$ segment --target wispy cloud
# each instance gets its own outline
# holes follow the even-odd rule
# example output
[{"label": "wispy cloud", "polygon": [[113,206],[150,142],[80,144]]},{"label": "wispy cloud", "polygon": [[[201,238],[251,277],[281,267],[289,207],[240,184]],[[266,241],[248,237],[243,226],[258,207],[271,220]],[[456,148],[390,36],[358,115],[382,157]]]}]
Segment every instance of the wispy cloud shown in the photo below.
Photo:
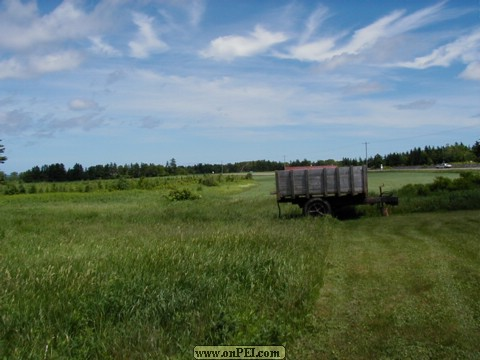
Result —
[{"label": "wispy cloud", "polygon": [[0,61],[0,79],[15,78],[19,78],[26,77],[25,68],[25,66],[19,62],[19,60],[15,58],[11,58],[6,60]]},{"label": "wispy cloud", "polygon": [[73,111],[97,111],[101,110],[100,105],[99,107],[98,103],[93,100],[87,99],[78,98],[71,100],[68,105],[68,108]]},{"label": "wispy cloud", "polygon": [[185,7],[186,10],[189,16],[189,19],[190,25],[195,27],[198,26],[202,19],[206,8],[205,3],[203,0],[195,0],[193,1],[189,1]]},{"label": "wispy cloud", "polygon": [[247,36],[230,35],[217,38],[211,42],[208,48],[200,53],[202,56],[208,58],[212,58],[216,60],[231,60],[237,57],[246,57],[260,54],[268,50],[275,45],[285,41],[289,38],[281,32],[271,32],[259,25],[257,25],[252,33]]},{"label": "wispy cloud", "polygon": [[480,29],[475,29],[472,33],[460,37],[454,41],[437,48],[427,55],[415,58],[413,61],[405,62],[399,62],[396,66],[414,69],[425,69],[431,67],[438,66],[445,67],[450,66],[453,62],[458,61],[468,64],[466,69],[460,76],[467,79],[478,80],[480,77],[479,61],[480,45]]},{"label": "wispy cloud", "polygon": [[152,129],[156,128],[162,124],[164,122],[151,116],[146,116],[140,119],[140,127],[148,129]]},{"label": "wispy cloud", "polygon": [[75,68],[79,65],[82,61],[83,56],[79,52],[75,51],[67,51],[69,50],[55,53],[52,53],[40,56],[33,56],[30,58],[29,65],[30,70],[35,74],[39,74],[67,70]]},{"label": "wispy cloud", "polygon": [[[308,19],[305,32],[300,37],[300,41],[295,45],[290,47],[287,52],[277,53],[277,57],[312,62],[327,63],[332,67],[334,67],[358,57],[363,56],[371,61],[380,46],[382,40],[395,37],[424,26],[436,21],[443,19],[441,11],[444,6],[443,2],[435,5],[415,12],[409,15],[403,10],[396,10],[385,16],[362,28],[355,30],[351,36],[343,30],[339,31],[336,35],[314,39],[312,35],[320,22],[328,16],[326,9],[321,7],[316,10]],[[312,41],[305,41],[311,37]]]},{"label": "wispy cloud", "polygon": [[480,80],[480,61],[476,62],[473,62],[469,64],[466,68],[460,75],[461,78],[469,80]]},{"label": "wispy cloud", "polygon": [[74,39],[80,39],[94,34],[104,27],[108,23],[105,18],[102,22],[97,13],[88,14],[76,6],[76,2],[70,1],[64,1],[50,13],[44,15],[40,15],[35,2],[30,2],[24,3],[18,0],[13,0],[5,2],[5,10],[0,13],[0,48],[17,50],[36,49],[43,45],[56,43]]},{"label": "wispy cloud", "polygon": [[83,56],[78,51],[70,50],[72,51],[63,51],[39,55],[33,55],[19,58],[15,57],[2,61],[0,61],[0,79],[13,78],[26,78],[43,74],[48,73],[73,69],[79,66],[83,60]]},{"label": "wispy cloud", "polygon": [[0,112],[0,127],[3,133],[7,135],[16,135],[20,134],[34,126],[34,122],[30,113],[26,112],[21,109],[18,109],[5,112]]},{"label": "wispy cloud", "polygon": [[385,85],[384,87],[381,83],[368,81],[360,81],[360,82],[349,84],[343,88],[345,94],[350,95],[363,95],[381,92],[385,90]]},{"label": "wispy cloud", "polygon": [[426,110],[431,108],[435,105],[436,101],[431,99],[421,99],[423,100],[419,100],[408,103],[403,104],[399,104],[395,106],[398,110]]},{"label": "wispy cloud", "polygon": [[85,131],[89,131],[95,128],[97,128],[106,124],[106,119],[99,116],[95,113],[89,113],[77,116],[65,119],[55,118],[50,122],[46,124],[43,128],[45,130],[49,130],[53,132],[60,131],[80,129]]},{"label": "wispy cloud", "polygon": [[323,5],[319,5],[308,18],[306,22],[304,32],[300,35],[299,42],[304,43],[308,41],[312,37],[323,22],[329,17],[328,8]]},{"label": "wispy cloud", "polygon": [[109,57],[118,57],[122,55],[121,51],[120,51],[116,49],[112,46],[104,41],[101,36],[91,36],[89,38],[92,43],[92,45],[90,48],[91,51],[96,54]]},{"label": "wispy cloud", "polygon": [[132,57],[137,58],[144,59],[149,57],[151,53],[156,53],[165,51],[168,49],[168,45],[160,39],[158,37],[153,26],[154,18],[140,13],[133,13],[133,22],[138,26],[138,32],[134,40],[129,42],[130,54]]}]

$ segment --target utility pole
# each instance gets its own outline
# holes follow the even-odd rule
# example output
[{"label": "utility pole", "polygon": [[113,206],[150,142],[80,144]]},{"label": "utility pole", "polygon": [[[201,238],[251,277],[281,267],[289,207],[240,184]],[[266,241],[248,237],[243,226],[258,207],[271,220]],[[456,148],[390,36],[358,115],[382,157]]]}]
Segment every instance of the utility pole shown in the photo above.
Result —
[{"label": "utility pole", "polygon": [[365,164],[367,167],[368,169],[368,145],[369,143],[367,142],[362,143],[365,145]]}]

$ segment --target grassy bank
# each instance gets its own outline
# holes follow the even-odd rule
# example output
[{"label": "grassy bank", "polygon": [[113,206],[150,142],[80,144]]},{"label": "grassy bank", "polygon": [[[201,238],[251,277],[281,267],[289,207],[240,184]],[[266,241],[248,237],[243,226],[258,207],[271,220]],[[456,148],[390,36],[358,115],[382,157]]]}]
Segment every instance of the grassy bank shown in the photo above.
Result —
[{"label": "grassy bank", "polygon": [[[477,304],[480,277],[478,211],[465,211],[395,215],[385,219],[374,215],[344,222],[331,218],[313,219],[294,216],[278,219],[275,198],[269,194],[273,189],[273,177],[263,176],[253,181],[223,182],[214,186],[184,182],[177,186],[157,186],[147,191],[137,188],[115,191],[34,193],[0,197],[0,358],[42,359],[77,358],[143,359],[148,358],[191,358],[194,345],[231,344],[286,344],[288,358],[406,358],[474,358],[480,355],[474,344],[479,342],[480,310]],[[195,200],[173,201],[169,193],[172,188],[188,189]]]}]

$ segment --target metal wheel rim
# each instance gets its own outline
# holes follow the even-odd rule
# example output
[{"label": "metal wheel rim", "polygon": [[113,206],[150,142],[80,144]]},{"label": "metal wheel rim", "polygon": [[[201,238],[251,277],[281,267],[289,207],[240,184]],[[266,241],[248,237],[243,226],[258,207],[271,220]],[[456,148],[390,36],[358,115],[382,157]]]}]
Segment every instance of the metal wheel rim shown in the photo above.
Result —
[{"label": "metal wheel rim", "polygon": [[307,213],[312,216],[323,216],[330,213],[329,212],[328,205],[324,203],[325,202],[318,200],[320,201],[315,201],[308,205],[307,209]]}]

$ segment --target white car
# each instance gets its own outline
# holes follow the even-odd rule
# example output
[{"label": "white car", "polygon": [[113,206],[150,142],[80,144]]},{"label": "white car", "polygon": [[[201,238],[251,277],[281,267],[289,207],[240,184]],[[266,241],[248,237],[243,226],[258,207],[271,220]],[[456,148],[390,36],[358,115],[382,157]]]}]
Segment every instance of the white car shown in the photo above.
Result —
[{"label": "white car", "polygon": [[450,164],[446,163],[442,163],[437,165],[436,164],[436,168],[450,168],[453,166]]}]

